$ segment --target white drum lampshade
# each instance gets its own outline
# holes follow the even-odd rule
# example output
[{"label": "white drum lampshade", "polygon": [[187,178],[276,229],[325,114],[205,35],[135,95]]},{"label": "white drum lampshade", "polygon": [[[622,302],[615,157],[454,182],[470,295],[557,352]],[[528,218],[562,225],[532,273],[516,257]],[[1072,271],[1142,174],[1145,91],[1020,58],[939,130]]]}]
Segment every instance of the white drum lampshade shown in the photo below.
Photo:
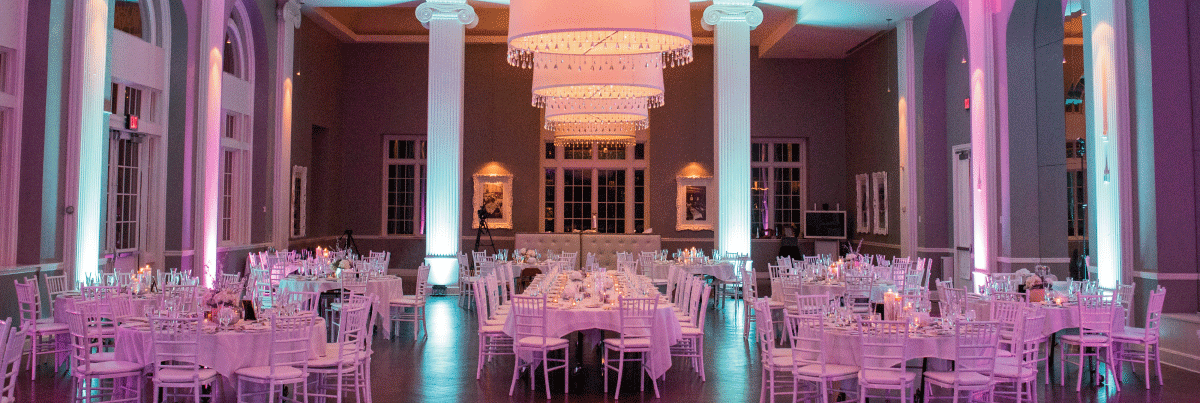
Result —
[{"label": "white drum lampshade", "polygon": [[[512,65],[531,69],[536,61],[535,55],[543,52],[562,55],[573,66],[595,63],[587,56],[655,53],[661,55],[659,66],[677,66],[692,61],[692,42],[689,0],[511,0],[509,8],[508,62]],[[633,65],[632,60],[625,60],[629,66]],[[559,67],[566,68],[566,62]]]},{"label": "white drum lampshade", "polygon": [[[664,100],[663,72],[661,68],[627,68],[624,63],[631,61],[637,64],[646,64],[660,58],[657,53],[633,55],[612,55],[598,56],[601,60],[586,67],[568,69],[545,66],[540,63],[534,66],[532,91],[533,97],[532,102],[534,106],[544,107],[548,104],[588,99],[612,99],[627,100],[634,103],[641,103],[651,108],[661,106]],[[539,58],[544,57],[551,59],[561,55],[551,54],[540,54]],[[559,61],[551,61],[545,64],[556,63]]]}]

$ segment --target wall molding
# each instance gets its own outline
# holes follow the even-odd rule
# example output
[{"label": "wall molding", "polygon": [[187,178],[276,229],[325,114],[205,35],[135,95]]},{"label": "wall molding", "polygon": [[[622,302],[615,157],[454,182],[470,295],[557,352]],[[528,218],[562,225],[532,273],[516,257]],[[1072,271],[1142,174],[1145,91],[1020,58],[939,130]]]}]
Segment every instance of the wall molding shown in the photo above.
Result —
[{"label": "wall molding", "polygon": [[865,240],[861,241],[862,246],[863,245],[883,248],[901,250],[901,245],[880,242],[866,241]]},{"label": "wall molding", "polygon": [[937,248],[923,247],[919,247],[915,250],[919,253],[947,254],[952,255],[954,254],[955,250],[951,248]]},{"label": "wall molding", "polygon": [[1144,271],[1134,271],[1132,277],[1153,280],[1169,280],[1192,281],[1200,280],[1200,273],[1168,273]]},{"label": "wall molding", "polygon": [[195,249],[188,249],[186,250],[163,250],[163,257],[174,257],[195,256]]},{"label": "wall molding", "polygon": [[0,275],[6,276],[11,275],[31,274],[35,273],[60,270],[62,263],[58,262],[53,263],[47,263],[31,265],[23,265],[4,267],[0,268]]},{"label": "wall molding", "polygon": [[1065,264],[1070,263],[1070,258],[1024,258],[1002,257],[996,257],[997,263],[1018,264]]}]

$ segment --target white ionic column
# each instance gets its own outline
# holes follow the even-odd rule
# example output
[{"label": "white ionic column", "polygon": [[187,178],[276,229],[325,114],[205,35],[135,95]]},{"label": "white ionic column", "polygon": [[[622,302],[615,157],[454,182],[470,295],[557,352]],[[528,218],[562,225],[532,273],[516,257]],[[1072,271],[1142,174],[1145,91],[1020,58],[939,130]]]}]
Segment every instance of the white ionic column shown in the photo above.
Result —
[{"label": "white ionic column", "polygon": [[291,232],[290,227],[291,199],[292,193],[290,184],[291,176],[292,118],[293,96],[293,74],[295,39],[295,32],[299,27],[301,22],[300,5],[297,0],[280,0],[277,23],[276,101],[274,173],[274,189],[273,235],[272,239],[276,249],[286,249]]},{"label": "white ionic column", "polygon": [[80,125],[78,159],[78,169],[74,253],[74,280],[78,281],[89,275],[98,273],[102,234],[104,195],[103,177],[105,172],[109,113],[105,111],[104,105],[109,81],[109,51],[112,27],[110,23],[111,2],[107,0],[88,0],[80,3],[76,10],[81,10],[83,15],[82,31],[79,38],[82,53],[78,109]]},{"label": "white ionic column", "polygon": [[762,11],[753,5],[753,0],[715,0],[713,4],[705,9],[702,21],[704,28],[714,31],[714,155],[716,165],[716,186],[718,193],[716,232],[716,248],[724,252],[747,254],[751,253],[751,215],[750,122],[750,31],[763,21]]},{"label": "white ionic column", "polygon": [[416,17],[430,32],[429,41],[428,114],[427,144],[428,156],[425,226],[426,238],[426,260],[431,266],[429,282],[436,285],[452,284],[457,278],[457,257],[461,242],[461,207],[465,41],[465,27],[474,27],[478,20],[473,8],[463,0],[430,0],[417,6]]},{"label": "white ionic column", "polygon": [[997,144],[995,54],[993,1],[985,0],[968,0],[965,25],[967,29],[970,94],[971,146],[971,179],[973,239],[973,282],[976,286],[983,284],[983,279],[995,269],[998,246],[998,219],[999,203],[998,176],[996,166],[998,151]]},{"label": "white ionic column", "polygon": [[916,119],[915,72],[913,30],[913,20],[907,17],[897,28],[897,71],[898,121],[900,213],[900,243],[902,256],[916,257],[918,243],[917,234],[918,212],[917,176]]},{"label": "white ionic column", "polygon": [[193,132],[194,155],[193,172],[194,183],[193,210],[195,226],[193,244],[196,251],[192,264],[193,273],[200,273],[206,286],[212,286],[217,268],[217,246],[219,234],[220,169],[221,151],[220,147],[222,110],[222,93],[224,30],[228,16],[224,1],[200,1],[200,15],[197,40],[196,69],[196,109],[195,128]]}]

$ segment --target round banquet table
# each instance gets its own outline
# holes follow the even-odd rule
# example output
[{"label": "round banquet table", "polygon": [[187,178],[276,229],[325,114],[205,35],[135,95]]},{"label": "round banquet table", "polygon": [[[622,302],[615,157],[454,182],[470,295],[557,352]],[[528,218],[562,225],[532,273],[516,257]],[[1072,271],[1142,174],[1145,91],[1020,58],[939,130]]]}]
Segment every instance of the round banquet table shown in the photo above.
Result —
[{"label": "round banquet table", "polygon": [[[372,309],[376,325],[383,329],[389,329],[387,316],[389,311],[388,305],[391,300],[398,299],[403,296],[402,278],[388,275],[389,276],[373,277],[368,280],[366,292],[368,296],[373,295],[378,297]],[[283,291],[297,291],[321,293],[341,288],[341,283],[336,279],[300,277],[291,276],[281,280],[278,287]],[[391,338],[390,332],[382,332],[386,340]]]},{"label": "round banquet table", "polygon": [[[575,331],[598,329],[620,332],[620,309],[609,305],[602,305],[585,298],[581,306],[571,308],[565,300],[560,304],[549,303],[546,312],[546,336],[555,337],[562,337]],[[652,336],[648,367],[652,377],[656,379],[662,376],[671,366],[670,346],[678,342],[682,337],[681,327],[670,303],[665,301],[665,297],[660,296],[660,301],[655,316],[654,332]],[[509,314],[504,325],[504,332],[510,336],[514,334],[514,315]],[[520,357],[524,360],[529,360],[533,357]]]},{"label": "round banquet table", "polygon": [[671,267],[675,267],[691,275],[705,275],[713,277],[723,282],[735,282],[739,280],[733,263],[729,262],[715,262],[711,264],[687,263],[665,262],[655,262],[650,274],[650,278],[666,278]]},{"label": "round banquet table", "polygon": [[[1043,336],[1049,336],[1063,329],[1079,328],[1080,324],[1079,310],[1077,306],[1070,304],[1063,306],[1048,305],[1040,303],[1029,303],[1046,316],[1043,326]],[[990,320],[992,300],[988,300],[971,297],[969,303],[970,309],[976,310],[976,317],[982,320]],[[1121,331],[1125,326],[1123,314],[1119,311],[1114,313],[1113,319],[1114,331]]]},{"label": "round banquet table", "polygon": [[[839,296],[845,294],[846,286],[844,282],[831,283],[819,282],[805,282],[801,284],[800,291],[801,295],[827,294],[833,296]],[[875,302],[882,300],[883,295],[889,290],[894,290],[894,286],[889,282],[881,282],[873,286],[871,290],[870,301]],[[781,283],[778,279],[771,279],[771,300],[777,302],[783,302],[784,293],[774,291],[783,289]]]},{"label": "round banquet table", "polygon": [[[223,330],[210,333],[214,325],[205,322],[206,330],[199,335],[197,364],[216,370],[223,378],[221,388],[224,401],[236,400],[236,387],[233,376],[236,371],[243,368],[270,365],[271,333],[269,324],[252,322],[235,325],[236,330]],[[131,322],[118,327],[115,340],[115,359],[132,362],[150,367],[153,365],[152,350],[153,336],[146,322],[135,323]],[[325,333],[326,329],[325,320],[317,317],[309,342],[308,354],[302,358],[313,359],[326,355]]]},{"label": "round banquet table", "polygon": [[[82,296],[74,295],[69,296],[65,295],[54,300],[53,315],[55,322],[62,323],[68,323],[67,310],[74,310],[76,303],[83,300]],[[135,317],[142,317],[146,316],[146,311],[157,304],[157,298],[139,295],[132,298],[131,306],[132,310],[131,314]]]},{"label": "round banquet table", "polygon": [[[822,349],[826,355],[827,363],[833,364],[863,366],[863,348],[857,330],[841,329],[827,329],[825,345]],[[956,342],[953,334],[943,335],[930,335],[918,331],[910,333],[904,348],[908,358],[938,358],[948,360],[954,360],[956,356]],[[898,364],[900,360],[890,363],[883,363],[889,365]]]}]

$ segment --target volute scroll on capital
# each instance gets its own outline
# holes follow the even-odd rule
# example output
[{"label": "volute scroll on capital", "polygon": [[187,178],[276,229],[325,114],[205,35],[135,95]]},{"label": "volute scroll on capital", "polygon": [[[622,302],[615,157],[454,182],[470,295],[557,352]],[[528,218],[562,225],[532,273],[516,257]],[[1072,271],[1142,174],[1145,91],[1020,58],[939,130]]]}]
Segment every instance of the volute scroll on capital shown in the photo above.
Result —
[{"label": "volute scroll on capital", "polygon": [[295,29],[299,29],[301,24],[301,5],[299,1],[295,0],[282,0],[278,3],[277,14],[280,19],[291,23]]},{"label": "volute scroll on capital", "polygon": [[476,26],[478,22],[478,17],[471,6],[464,3],[451,3],[426,1],[420,4],[416,9],[416,16],[425,28],[429,28],[429,24],[435,17],[442,18],[457,18],[459,22],[468,28],[472,28]]},{"label": "volute scroll on capital", "polygon": [[750,5],[742,5],[714,4],[704,9],[701,21],[703,27],[707,30],[713,30],[714,26],[724,20],[736,20],[745,21],[751,30],[755,29],[763,20],[763,14],[760,8]]}]

